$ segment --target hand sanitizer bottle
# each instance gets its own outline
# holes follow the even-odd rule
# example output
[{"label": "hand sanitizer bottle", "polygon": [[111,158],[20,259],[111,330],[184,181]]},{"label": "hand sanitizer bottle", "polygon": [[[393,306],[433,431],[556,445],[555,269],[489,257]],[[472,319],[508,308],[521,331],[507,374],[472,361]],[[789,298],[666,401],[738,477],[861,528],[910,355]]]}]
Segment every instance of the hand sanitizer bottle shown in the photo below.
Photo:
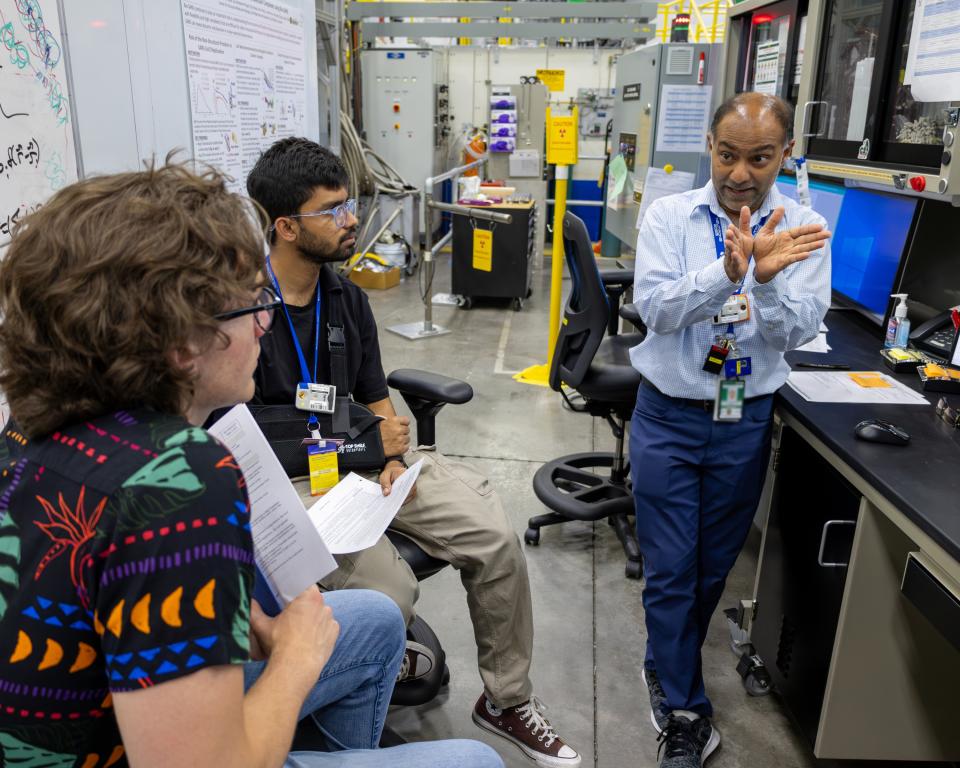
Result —
[{"label": "hand sanitizer bottle", "polygon": [[910,322],[907,316],[907,302],[908,294],[893,294],[891,297],[899,300],[889,319],[886,331],[884,347],[889,348],[898,347],[905,348],[909,342]]}]

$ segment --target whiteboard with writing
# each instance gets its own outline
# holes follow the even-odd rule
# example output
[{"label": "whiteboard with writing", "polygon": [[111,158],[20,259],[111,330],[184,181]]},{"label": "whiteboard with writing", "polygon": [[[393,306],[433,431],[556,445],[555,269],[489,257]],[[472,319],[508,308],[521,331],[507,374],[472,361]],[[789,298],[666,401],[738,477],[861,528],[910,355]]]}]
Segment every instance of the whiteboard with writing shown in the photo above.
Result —
[{"label": "whiteboard with writing", "polygon": [[0,249],[9,242],[11,229],[18,220],[37,208],[57,190],[77,179],[77,158],[74,143],[72,119],[73,111],[67,84],[66,55],[56,0],[0,0]]}]

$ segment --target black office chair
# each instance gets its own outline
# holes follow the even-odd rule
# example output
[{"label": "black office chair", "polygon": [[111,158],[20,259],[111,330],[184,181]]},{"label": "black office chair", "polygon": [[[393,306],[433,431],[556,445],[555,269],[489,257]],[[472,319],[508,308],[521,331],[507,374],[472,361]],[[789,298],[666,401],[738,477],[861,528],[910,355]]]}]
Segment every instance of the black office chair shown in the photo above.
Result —
[{"label": "black office chair", "polygon": [[[435,421],[437,413],[447,404],[464,404],[473,398],[473,388],[464,381],[429,372],[411,369],[397,369],[387,376],[388,385],[399,391],[416,420],[416,445],[434,445],[436,441]],[[415,705],[424,703],[435,697],[442,686],[448,684],[450,677],[449,670],[445,663],[445,653],[433,629],[418,615],[407,631],[409,639],[427,646],[435,654],[436,664],[429,674],[396,687],[390,703],[398,705]],[[430,556],[411,539],[399,531],[388,529],[387,536],[420,582],[443,569],[448,563]]]},{"label": "black office chair", "polygon": [[[556,344],[550,372],[550,387],[560,393],[573,410],[605,418],[610,425],[616,440],[616,451],[579,453],[558,458],[547,463],[535,474],[533,484],[536,495],[552,512],[530,518],[524,539],[527,544],[538,545],[542,527],[574,520],[609,520],[622,544],[627,560],[625,570],[627,577],[640,578],[643,569],[632,520],[634,509],[629,467],[624,455],[625,425],[631,417],[642,376],[630,365],[629,350],[643,339],[643,333],[632,333],[604,336],[611,319],[609,301],[595,261],[586,227],[581,219],[567,212],[563,224],[565,254],[573,285],[564,310],[564,318]],[[563,389],[563,385],[575,389],[584,400],[575,404]]]}]

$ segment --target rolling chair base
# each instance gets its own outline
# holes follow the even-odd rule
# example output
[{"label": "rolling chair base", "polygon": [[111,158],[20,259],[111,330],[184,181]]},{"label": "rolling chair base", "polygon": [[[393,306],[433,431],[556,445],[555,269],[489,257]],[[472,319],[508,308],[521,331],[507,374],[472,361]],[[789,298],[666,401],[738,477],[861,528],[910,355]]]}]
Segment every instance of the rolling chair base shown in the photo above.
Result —
[{"label": "rolling chair base", "polygon": [[606,518],[613,527],[627,557],[625,575],[629,578],[640,579],[642,575],[642,560],[631,519],[634,508],[633,497],[627,472],[614,473],[616,454],[609,452],[587,452],[560,457],[545,464],[534,476],[534,491],[541,502],[554,511],[530,518],[523,538],[527,545],[539,545],[541,528],[574,520],[593,521]]}]

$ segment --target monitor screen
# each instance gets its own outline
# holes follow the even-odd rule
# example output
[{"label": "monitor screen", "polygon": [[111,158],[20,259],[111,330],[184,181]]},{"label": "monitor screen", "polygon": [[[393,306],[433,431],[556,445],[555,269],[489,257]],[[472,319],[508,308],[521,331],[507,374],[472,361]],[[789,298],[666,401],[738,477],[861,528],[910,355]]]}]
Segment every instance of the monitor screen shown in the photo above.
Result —
[{"label": "monitor screen", "polygon": [[914,198],[848,187],[845,192],[831,242],[832,264],[832,285],[834,292],[861,309],[878,322],[883,320],[914,218],[917,202]]},{"label": "monitor screen", "polygon": [[898,292],[910,294],[908,303],[911,320],[915,323],[924,321],[943,311],[960,304],[960,243],[956,234],[960,225],[960,209],[945,201],[928,200],[922,200],[915,232],[906,262]]},{"label": "monitor screen", "polygon": [[[831,232],[835,232],[846,189],[842,185],[811,179],[809,183],[812,209],[824,217]],[[796,180],[794,176],[780,175],[775,183],[781,193],[799,202]]]}]

